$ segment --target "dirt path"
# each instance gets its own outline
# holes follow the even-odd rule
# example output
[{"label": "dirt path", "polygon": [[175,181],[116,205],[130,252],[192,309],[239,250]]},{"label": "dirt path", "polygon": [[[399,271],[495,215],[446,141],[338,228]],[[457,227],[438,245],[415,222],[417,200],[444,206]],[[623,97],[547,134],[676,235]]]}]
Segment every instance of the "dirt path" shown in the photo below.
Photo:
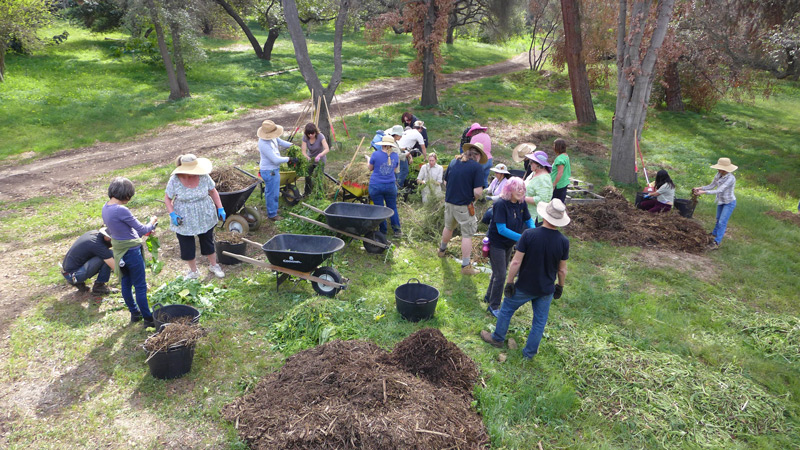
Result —
[{"label": "dirt path", "polygon": [[[164,164],[188,150],[207,155],[223,147],[233,147],[246,142],[255,144],[255,132],[262,120],[269,118],[285,126],[291,126],[296,120],[303,105],[297,101],[262,109],[252,110],[240,118],[218,123],[187,126],[171,126],[152,137],[147,137],[124,143],[99,143],[93,146],[62,151],[27,164],[17,165],[13,162],[0,165],[0,201],[19,201],[60,191],[64,185],[74,185],[111,171],[146,163]],[[392,103],[406,102],[420,95],[422,82],[415,78],[394,78],[373,82],[362,88],[338,96],[343,114],[350,115],[386,105],[389,98]],[[500,63],[445,75],[439,85],[440,89],[486,77],[522,70],[528,67],[526,52]]]}]

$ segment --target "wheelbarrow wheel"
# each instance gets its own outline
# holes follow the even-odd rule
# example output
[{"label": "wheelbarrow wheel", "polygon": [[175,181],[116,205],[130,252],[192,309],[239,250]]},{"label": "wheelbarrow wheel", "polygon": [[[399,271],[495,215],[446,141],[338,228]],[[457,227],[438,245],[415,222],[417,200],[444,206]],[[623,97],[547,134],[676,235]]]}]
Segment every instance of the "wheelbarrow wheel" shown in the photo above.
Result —
[{"label": "wheelbarrow wheel", "polygon": [[245,206],[242,212],[242,215],[248,223],[250,232],[256,231],[260,228],[261,222],[261,217],[259,212],[257,208],[249,206]]},{"label": "wheelbarrow wheel", "polygon": [[294,185],[287,185],[281,190],[283,198],[289,206],[293,206],[297,204],[301,201],[302,196],[298,188]]},{"label": "wheelbarrow wheel", "polygon": [[[373,231],[368,233],[365,237],[383,244],[389,244],[389,242],[385,235],[379,231]],[[363,241],[363,245],[365,250],[369,253],[374,254],[379,254],[384,252],[388,249],[386,247],[378,246],[365,241]]]},{"label": "wheelbarrow wheel", "polygon": [[[337,283],[341,283],[342,277],[338,271],[332,267],[327,266],[325,267],[321,267],[315,270],[312,275],[325,280]],[[313,289],[320,295],[333,298],[341,289],[328,286],[318,282],[312,282]]]},{"label": "wheelbarrow wheel", "polygon": [[249,229],[250,226],[246,218],[239,215],[235,214],[228,217],[223,226],[224,231],[234,232],[242,234],[246,233]]}]

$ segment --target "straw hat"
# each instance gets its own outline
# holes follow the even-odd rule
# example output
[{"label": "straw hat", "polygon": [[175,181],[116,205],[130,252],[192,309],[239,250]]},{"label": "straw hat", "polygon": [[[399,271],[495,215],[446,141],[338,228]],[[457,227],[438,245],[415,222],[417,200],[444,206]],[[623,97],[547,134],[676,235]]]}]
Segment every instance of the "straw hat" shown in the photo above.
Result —
[{"label": "straw hat", "polygon": [[418,119],[415,123],[414,121],[414,128],[419,128],[426,129],[426,128],[423,121],[419,120]]},{"label": "straw hat", "polygon": [[264,120],[260,128],[258,129],[257,134],[258,137],[265,140],[270,139],[276,138],[282,135],[284,130],[282,126],[277,125],[271,120]]},{"label": "straw hat", "polygon": [[396,149],[400,150],[394,138],[390,135],[384,135],[381,141],[380,141],[376,143],[380,146],[389,146],[395,149]]},{"label": "straw hat", "polygon": [[192,154],[184,154],[179,159],[180,165],[171,174],[208,175],[212,170],[212,163],[206,158],[199,158]]},{"label": "straw hat", "polygon": [[552,164],[548,162],[547,154],[543,151],[534,151],[536,152],[526,154],[525,157],[533,161],[546,168],[552,168]]},{"label": "straw hat", "polygon": [[469,148],[475,149],[479,151],[481,156],[479,163],[482,165],[487,163],[488,159],[484,150],[483,149],[483,143],[468,143],[463,145],[463,151],[466,152]]},{"label": "straw hat", "polygon": [[498,173],[506,174],[510,174],[505,164],[500,163],[495,166],[495,167],[489,170]]},{"label": "straw hat", "polygon": [[719,158],[717,164],[709,166],[713,169],[722,170],[726,172],[733,172],[738,169],[738,166],[732,164],[730,158]]},{"label": "straw hat", "polygon": [[466,136],[468,136],[468,137],[473,135],[475,131],[486,131],[488,127],[484,127],[477,123],[473,123],[467,132]]},{"label": "straw hat", "polygon": [[571,220],[567,214],[565,204],[558,198],[552,200],[548,203],[544,202],[539,202],[537,205],[537,213],[553,226],[560,227],[566,226]]},{"label": "straw hat", "polygon": [[397,135],[401,136],[404,134],[404,130],[402,126],[398,125],[396,125],[391,128],[386,130],[385,130],[384,134],[390,136]]},{"label": "straw hat", "polygon": [[533,153],[537,149],[536,145],[529,143],[523,143],[518,145],[513,149],[512,153],[512,157],[513,161],[518,162],[522,162],[527,154]]}]

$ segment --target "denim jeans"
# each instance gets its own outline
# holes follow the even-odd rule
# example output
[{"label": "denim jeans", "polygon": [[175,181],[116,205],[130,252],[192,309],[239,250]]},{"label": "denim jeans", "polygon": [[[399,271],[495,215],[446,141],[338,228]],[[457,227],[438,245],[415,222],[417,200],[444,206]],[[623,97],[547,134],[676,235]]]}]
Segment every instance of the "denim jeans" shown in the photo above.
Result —
[{"label": "denim jeans", "polygon": [[529,301],[532,301],[533,315],[532,326],[525,346],[522,351],[524,357],[531,358],[538,352],[538,349],[548,317],[550,305],[553,298],[553,294],[537,297],[525,293],[517,289],[514,296],[504,298],[502,304],[496,324],[496,329],[492,336],[495,341],[503,342],[508,330],[511,318],[518,308],[522,306]]},{"label": "denim jeans", "polygon": [[67,281],[71,284],[83,283],[95,275],[98,275],[96,281],[98,283],[107,283],[110,278],[111,269],[102,258],[95,256],[88,261],[82,266],[73,272],[64,274]]},{"label": "denim jeans", "polygon": [[[391,223],[393,230],[397,231],[400,230],[400,225],[399,216],[397,208],[397,185],[393,183],[369,183],[369,196],[374,204],[380,206],[386,206],[392,209],[395,212],[391,218]],[[387,226],[385,221],[382,221],[379,228],[381,232],[385,234],[387,231]]]},{"label": "denim jeans", "polygon": [[492,167],[493,162],[493,158],[488,158],[487,163],[483,165],[482,166],[482,167],[484,171],[483,180],[484,184],[483,186],[485,190],[487,188],[489,184],[488,180],[491,173],[490,170]]},{"label": "denim jeans", "polygon": [[[131,313],[140,311],[144,319],[151,320],[152,316],[148,304],[147,296],[146,269],[141,251],[141,247],[136,247],[127,251],[121,260],[126,264],[120,267],[121,275],[121,293],[126,305]],[[132,291],[132,287],[135,291],[135,301]]]},{"label": "denim jeans", "polygon": [[736,206],[736,199],[730,203],[717,206],[716,223],[712,233],[715,237],[715,243],[720,244],[726,232],[728,222],[731,215]]},{"label": "denim jeans", "polygon": [[397,187],[402,188],[407,177],[409,173],[409,164],[407,158],[401,156],[399,159],[399,172],[395,174],[396,178]]},{"label": "denim jeans", "polygon": [[490,263],[492,272],[487,290],[486,297],[491,308],[495,310],[500,308],[504,289],[508,265],[511,258],[513,247],[507,249],[503,247],[490,245],[489,252]]},{"label": "denim jeans", "polygon": [[278,202],[280,194],[280,173],[279,169],[275,169],[271,170],[261,170],[260,172],[261,176],[265,183],[265,197],[266,209],[268,218],[274,218],[278,212]]}]

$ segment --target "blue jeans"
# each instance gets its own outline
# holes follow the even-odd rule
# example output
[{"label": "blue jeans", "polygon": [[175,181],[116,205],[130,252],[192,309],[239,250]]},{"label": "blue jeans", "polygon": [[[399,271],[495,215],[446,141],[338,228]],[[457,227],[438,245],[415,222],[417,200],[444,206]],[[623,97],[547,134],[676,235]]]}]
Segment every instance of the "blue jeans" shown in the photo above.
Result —
[{"label": "blue jeans", "polygon": [[[391,223],[393,230],[397,231],[400,230],[400,225],[399,216],[397,208],[397,185],[393,183],[369,183],[369,196],[374,204],[380,206],[386,206],[392,209],[395,212],[391,218]],[[386,221],[382,221],[379,228],[381,232],[385,234],[387,231]]]},{"label": "blue jeans", "polygon": [[[121,293],[126,305],[131,313],[140,312],[145,320],[152,320],[152,314],[149,309],[147,297],[146,270],[140,246],[127,251],[121,260],[126,264],[120,267],[121,275]],[[135,304],[132,289],[135,289]]]},{"label": "blue jeans", "polygon": [[409,164],[407,158],[401,156],[399,162],[399,172],[395,174],[396,178],[396,182],[398,187],[402,188],[405,181],[409,173]]},{"label": "blue jeans", "polygon": [[271,170],[261,170],[260,174],[265,183],[265,197],[266,209],[268,218],[274,218],[278,212],[278,204],[280,193],[280,173],[279,169],[273,169]]},{"label": "blue jeans", "polygon": [[87,280],[95,275],[98,275],[96,281],[98,283],[107,283],[110,278],[111,269],[102,258],[95,256],[88,261],[82,266],[73,272],[64,274],[64,276],[70,284],[84,283]]},{"label": "blue jeans", "polygon": [[736,206],[736,199],[730,203],[717,206],[716,223],[712,233],[715,237],[715,243],[720,244],[726,232],[728,222],[731,215]]},{"label": "blue jeans", "polygon": [[553,298],[553,294],[537,297],[525,293],[517,289],[514,296],[504,298],[502,304],[496,324],[496,329],[492,336],[495,341],[503,342],[509,327],[511,318],[518,308],[522,306],[529,301],[532,301],[533,315],[532,326],[525,346],[522,351],[524,357],[531,358],[538,352],[538,349],[548,317],[550,305]]},{"label": "blue jeans", "polygon": [[488,186],[488,179],[491,173],[490,170],[492,167],[493,162],[493,158],[489,158],[486,164],[482,165],[484,172],[483,179],[484,184],[483,186],[485,190]]}]

